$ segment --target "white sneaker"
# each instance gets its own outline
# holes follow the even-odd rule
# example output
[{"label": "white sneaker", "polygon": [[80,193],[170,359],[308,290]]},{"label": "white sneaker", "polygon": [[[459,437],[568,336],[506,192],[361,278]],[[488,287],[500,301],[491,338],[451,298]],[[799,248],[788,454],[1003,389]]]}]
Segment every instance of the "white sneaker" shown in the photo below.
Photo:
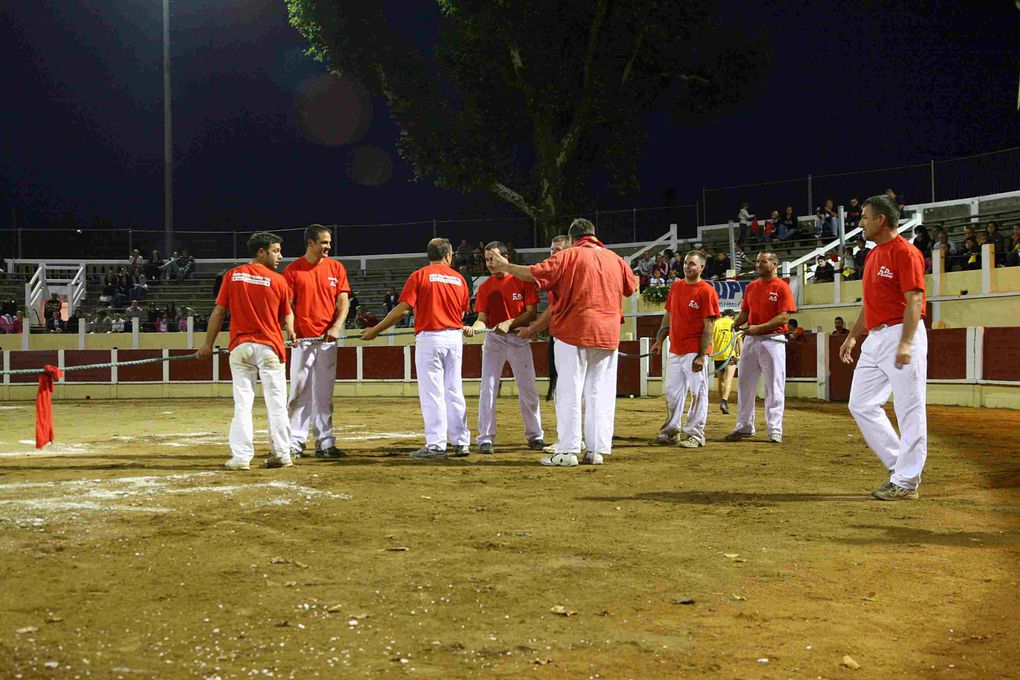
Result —
[{"label": "white sneaker", "polygon": [[269,469],[289,467],[293,465],[290,455],[284,456],[286,457],[271,455],[264,461],[264,466]]},{"label": "white sneaker", "polygon": [[603,454],[587,451],[580,463],[582,465],[600,465],[604,464]]},{"label": "white sneaker", "polygon": [[679,446],[685,448],[697,448],[705,445],[700,441],[693,435],[688,435],[677,443]]},{"label": "white sneaker", "polygon": [[230,458],[224,465],[225,468],[229,470],[250,470],[250,464],[249,462],[234,458]]},{"label": "white sneaker", "polygon": [[576,454],[572,453],[558,453],[551,456],[540,459],[540,463],[545,466],[552,466],[573,467],[578,465],[578,459]]}]

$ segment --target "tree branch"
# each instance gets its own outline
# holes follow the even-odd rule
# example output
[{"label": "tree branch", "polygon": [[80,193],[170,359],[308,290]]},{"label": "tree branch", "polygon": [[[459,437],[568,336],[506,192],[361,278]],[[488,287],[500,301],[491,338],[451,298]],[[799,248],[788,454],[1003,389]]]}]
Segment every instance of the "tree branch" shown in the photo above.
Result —
[{"label": "tree branch", "polygon": [[649,28],[648,24],[644,26],[636,41],[633,49],[621,76],[621,86],[626,86],[633,69],[634,64],[639,53],[643,45],[644,39]]},{"label": "tree branch", "polygon": [[529,217],[533,219],[537,219],[537,212],[533,206],[521,195],[500,182],[496,181],[491,185],[490,189],[499,197],[515,206]]},{"label": "tree branch", "polygon": [[589,33],[588,45],[584,63],[584,73],[581,91],[571,124],[560,143],[556,161],[557,168],[562,169],[570,159],[576,147],[585,128],[589,124],[588,113],[592,97],[591,92],[593,85],[593,66],[597,49],[599,34],[609,8],[609,0],[599,0],[597,4]]}]

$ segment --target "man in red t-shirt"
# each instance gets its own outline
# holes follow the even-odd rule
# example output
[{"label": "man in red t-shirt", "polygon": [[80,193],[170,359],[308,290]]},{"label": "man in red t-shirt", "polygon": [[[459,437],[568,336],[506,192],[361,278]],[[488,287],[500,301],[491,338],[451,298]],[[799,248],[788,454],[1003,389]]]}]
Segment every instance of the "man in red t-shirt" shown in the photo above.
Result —
[{"label": "man in red t-shirt", "polygon": [[341,336],[348,313],[350,288],[345,267],[340,262],[329,258],[332,243],[330,229],[315,223],[305,230],[306,253],[285,268],[283,275],[290,287],[295,318],[295,331],[298,338],[321,338],[321,340],[306,340],[293,347],[290,366],[291,389],[288,406],[290,417],[292,457],[302,457],[310,429],[316,432],[315,457],[341,457],[346,453],[337,448],[333,431],[333,387],[336,379],[337,339]]},{"label": "man in red t-shirt", "polygon": [[[867,443],[891,473],[890,480],[871,494],[880,500],[915,500],[927,454],[926,391],[927,361],[927,337],[923,322],[925,303],[925,263],[922,253],[898,234],[899,213],[895,203],[885,196],[875,196],[864,201],[860,225],[868,240],[876,243],[864,264],[862,311],[840,349],[840,358],[845,364],[853,363],[852,351],[860,334],[867,332],[853,376],[849,407]],[[896,433],[883,408],[891,392],[900,432]]]},{"label": "man in red t-shirt", "polygon": [[[704,433],[708,411],[708,372],[705,359],[711,353],[715,322],[720,314],[718,294],[715,287],[700,278],[708,259],[701,251],[689,251],[685,257],[683,267],[685,277],[672,285],[667,297],[663,319],[652,348],[652,352],[659,352],[667,332],[669,337],[669,353],[664,371],[663,390],[667,405],[668,416],[657,437],[657,443],[668,444],[676,443],[685,448],[697,448],[705,445]],[[688,393],[692,395],[685,424],[683,412]]]},{"label": "man in red t-shirt", "polygon": [[603,456],[611,453],[616,401],[617,356],[622,318],[622,298],[631,296],[638,289],[638,281],[625,261],[602,244],[595,236],[594,224],[584,219],[575,219],[568,230],[573,245],[541,263],[529,266],[513,265],[500,256],[493,257],[492,270],[506,272],[525,281],[537,283],[541,289],[555,293],[552,304],[550,332],[556,337],[555,352],[558,375],[556,402],[558,441],[556,453],[541,460],[542,465],[571,467],[578,465],[582,438],[582,398],[585,411],[583,433],[588,449],[583,458],[584,464],[602,464]]},{"label": "man in red t-shirt", "polygon": [[462,275],[450,267],[453,250],[448,238],[435,238],[429,242],[427,252],[430,264],[414,272],[406,282],[397,304],[378,324],[362,331],[362,339],[370,341],[414,311],[415,338],[415,359],[419,397],[425,427],[426,445],[411,453],[412,457],[422,459],[446,459],[448,445],[453,446],[454,457],[469,456],[470,432],[466,423],[466,404],[464,399],[461,373],[463,340],[463,313],[469,310],[470,301],[467,282]]},{"label": "man in red t-shirt", "polygon": [[536,384],[534,362],[529,342],[511,331],[528,325],[537,316],[538,290],[535,285],[493,270],[492,259],[496,254],[506,258],[508,254],[507,247],[502,242],[494,241],[486,245],[484,251],[486,264],[492,274],[477,290],[475,308],[478,317],[473,325],[464,329],[465,336],[469,337],[486,328],[496,329],[494,333],[486,334],[482,350],[482,359],[477,438],[480,453],[491,455],[496,431],[495,407],[504,364],[509,363],[517,384],[519,404],[529,449],[540,450],[544,448],[539,399]]},{"label": "man in red t-shirt", "polygon": [[286,362],[284,329],[288,338],[294,337],[294,319],[290,305],[290,290],[284,278],[275,272],[281,259],[281,237],[267,232],[257,232],[249,239],[247,246],[252,258],[249,264],[237,267],[226,272],[209,320],[205,342],[196,354],[199,359],[211,358],[215,341],[227,312],[231,314],[229,335],[230,361],[235,407],[230,429],[229,440],[232,457],[224,465],[230,470],[248,470],[254,457],[252,409],[257,376],[261,380],[267,409],[271,452],[265,463],[268,468],[292,466],[290,451],[290,434],[287,410]]},{"label": "man in red t-shirt", "polygon": [[725,437],[725,441],[738,441],[754,435],[756,389],[759,377],[764,376],[765,390],[764,414],[770,443],[782,443],[782,426],[785,403],[786,359],[786,332],[790,314],[796,311],[796,304],[789,284],[777,275],[779,260],[775,252],[763,251],[756,257],[756,271],[759,278],[748,285],[743,296],[741,310],[734,322],[735,330],[746,324],[744,343],[738,366],[738,413],[735,430]]}]

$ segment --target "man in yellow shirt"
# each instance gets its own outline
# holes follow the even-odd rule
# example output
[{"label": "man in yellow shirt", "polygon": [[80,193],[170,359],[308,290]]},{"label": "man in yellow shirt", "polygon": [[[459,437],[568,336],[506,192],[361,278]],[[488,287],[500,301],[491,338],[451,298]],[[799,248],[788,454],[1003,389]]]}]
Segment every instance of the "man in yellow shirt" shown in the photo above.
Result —
[{"label": "man in yellow shirt", "polygon": [[716,351],[727,350],[722,354],[713,358],[717,374],[717,387],[720,400],[720,409],[723,414],[729,414],[728,400],[737,366],[737,362],[740,352],[741,338],[733,343],[733,324],[735,313],[733,309],[725,309],[715,324],[713,338],[713,346]]}]

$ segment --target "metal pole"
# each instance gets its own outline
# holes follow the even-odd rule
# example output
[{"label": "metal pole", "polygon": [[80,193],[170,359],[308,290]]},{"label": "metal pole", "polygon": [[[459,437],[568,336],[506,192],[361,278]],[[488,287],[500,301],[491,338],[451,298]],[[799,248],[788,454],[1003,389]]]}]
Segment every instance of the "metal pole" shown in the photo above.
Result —
[{"label": "metal pole", "polygon": [[129,228],[128,231],[128,249],[129,257],[133,252],[133,229]]},{"label": "metal pole", "polygon": [[12,209],[12,218],[14,222],[14,227],[16,232],[17,244],[16,249],[17,257],[20,261],[23,257],[22,248],[22,238],[20,226],[18,225],[17,220],[16,209]]},{"label": "metal pole", "polygon": [[173,207],[173,169],[171,88],[170,71],[169,0],[163,0],[163,71],[164,109],[164,210],[165,250],[168,255],[174,251]]},{"label": "metal pole", "polygon": [[810,174],[807,177],[807,193],[808,201],[807,214],[812,214],[814,209],[813,206],[812,178]]},{"label": "metal pole", "polygon": [[702,193],[702,219],[700,223],[701,226],[707,226],[707,205],[706,190],[703,186]]},{"label": "metal pole", "polygon": [[636,223],[636,208],[632,210],[632,223],[633,237],[632,242],[637,242]]},{"label": "metal pole", "polygon": [[930,162],[930,175],[931,197],[931,201],[933,204],[936,200],[935,195],[935,162],[933,158]]},{"label": "metal pole", "polygon": [[236,227],[231,227],[232,239],[232,244],[233,258],[236,263],[238,258],[237,251],[237,240]]},{"label": "metal pole", "polygon": [[438,231],[437,230],[437,219],[433,217],[432,223],[433,221],[433,228],[432,230],[433,234],[433,238],[437,238]]}]

